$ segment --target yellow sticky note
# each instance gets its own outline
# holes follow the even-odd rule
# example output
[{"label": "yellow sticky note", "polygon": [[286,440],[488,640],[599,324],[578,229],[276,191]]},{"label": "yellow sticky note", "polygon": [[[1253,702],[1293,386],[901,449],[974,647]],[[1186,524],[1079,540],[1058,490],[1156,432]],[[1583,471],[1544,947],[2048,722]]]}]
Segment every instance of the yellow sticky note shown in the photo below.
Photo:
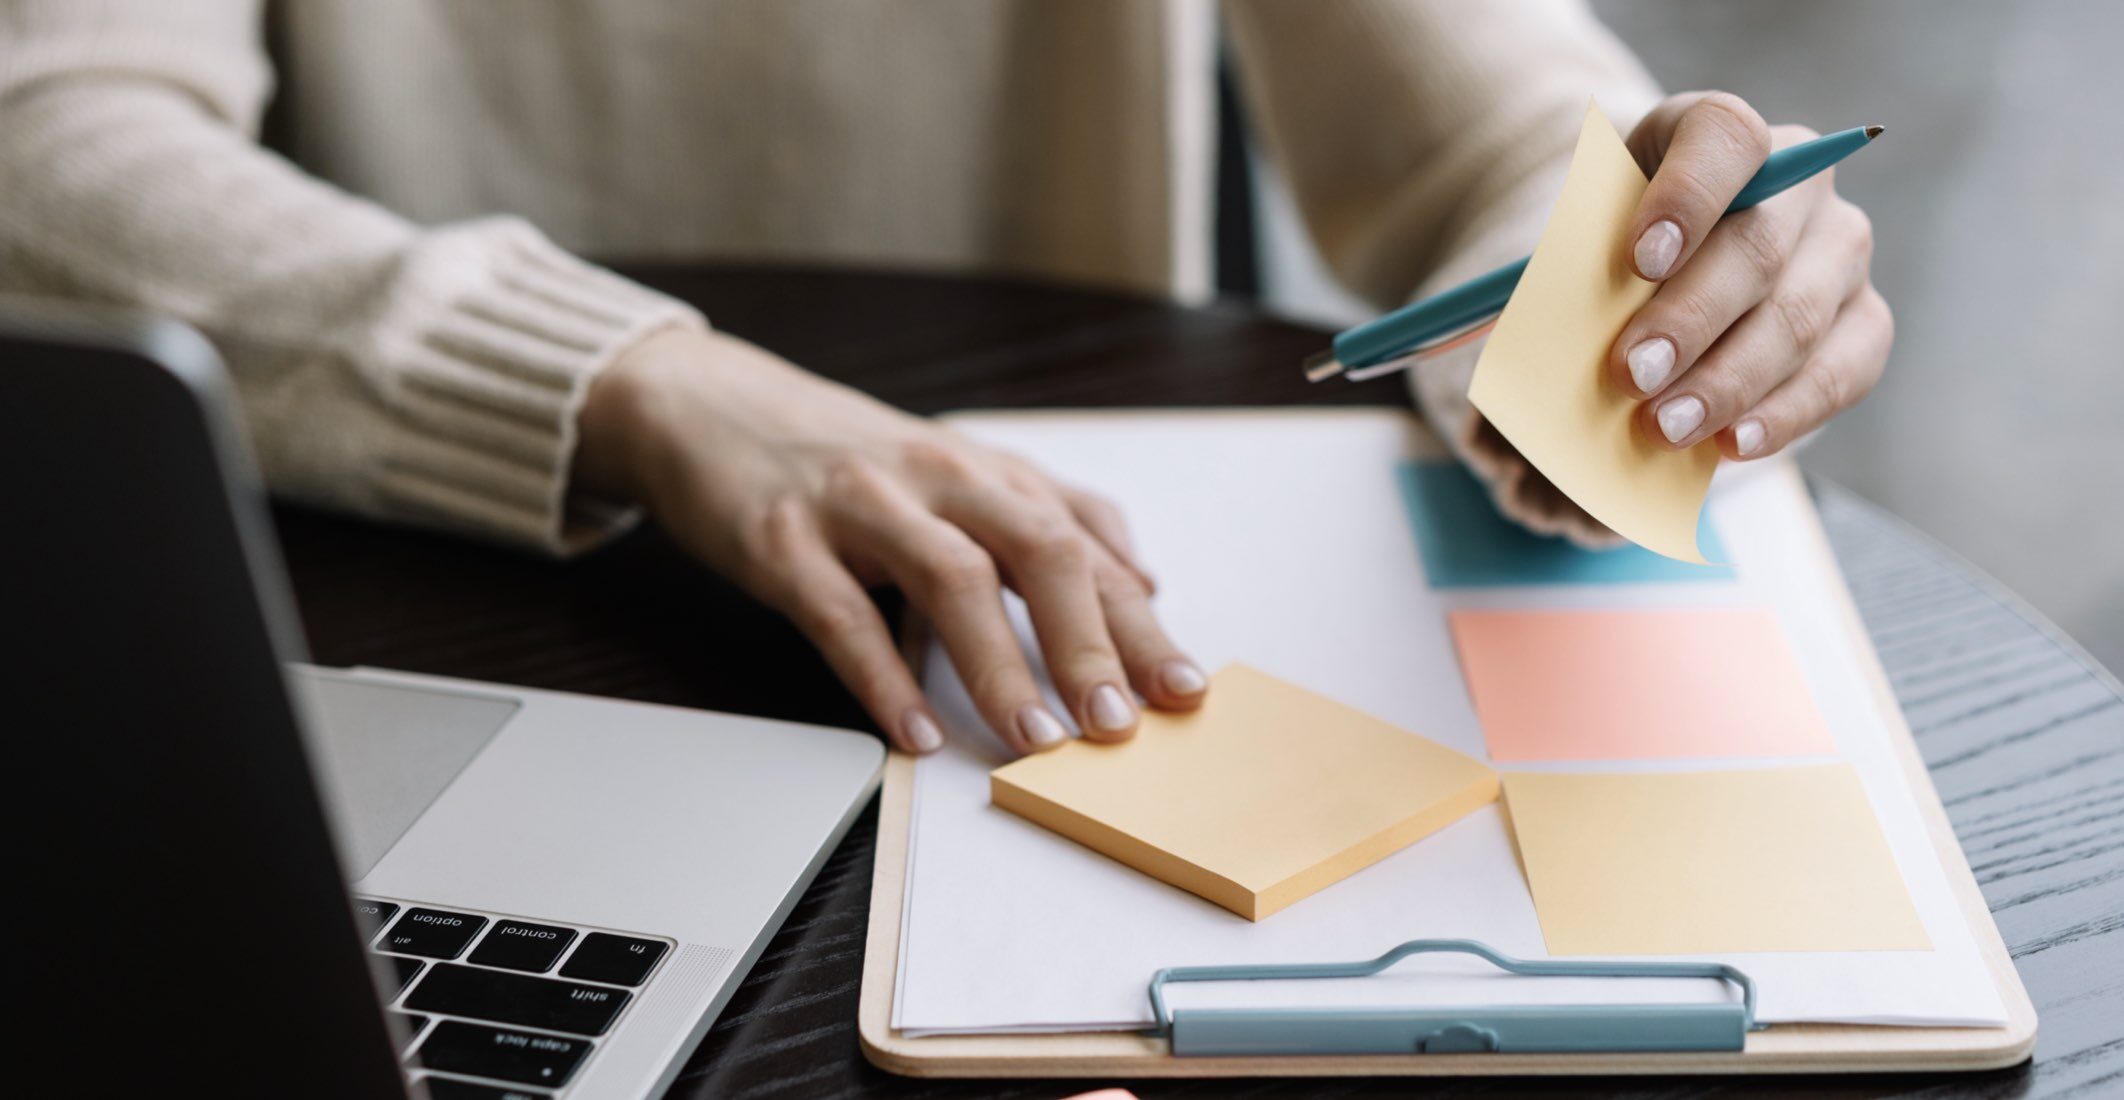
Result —
[{"label": "yellow sticky note", "polygon": [[1589,107],[1562,195],[1524,275],[1492,331],[1471,383],[1470,401],[1532,465],[1592,516],[1631,541],[1677,560],[1705,563],[1697,543],[1698,515],[1720,455],[1709,440],[1681,453],[1652,444],[1632,421],[1638,401],[1606,376],[1605,357],[1626,323],[1654,293],[1655,285],[1638,278],[1627,264],[1625,240],[1647,181],[1610,123],[1593,107]]},{"label": "yellow sticky note", "polygon": [[1530,885],[1548,951],[1553,955],[1656,955],[1719,952],[1925,950],[1931,945],[1855,771],[1847,764],[1753,770],[1642,774],[1511,773],[1503,778],[1507,811]]},{"label": "yellow sticky note", "polygon": [[993,804],[1252,920],[1259,920],[1421,839],[1497,797],[1497,775],[1470,757],[1243,665],[1230,665],[1213,676],[1205,705],[1193,714],[1146,713],[1134,739],[1116,745],[1079,741],[1002,766],[990,774]]}]

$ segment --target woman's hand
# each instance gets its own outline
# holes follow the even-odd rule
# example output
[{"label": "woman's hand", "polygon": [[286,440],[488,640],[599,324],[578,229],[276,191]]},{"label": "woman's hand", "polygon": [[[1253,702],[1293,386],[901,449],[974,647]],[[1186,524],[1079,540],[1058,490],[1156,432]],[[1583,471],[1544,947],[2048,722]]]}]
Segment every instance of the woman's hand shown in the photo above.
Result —
[{"label": "woman's hand", "polygon": [[1119,741],[1131,735],[1139,719],[1130,688],[1163,709],[1199,706],[1207,680],[1162,632],[1150,609],[1151,582],[1132,560],[1126,529],[1114,505],[1054,481],[1027,463],[812,375],[737,338],[677,330],[650,337],[598,376],[581,413],[576,478],[584,488],[637,500],[689,551],[795,621],[899,749],[925,753],[942,745],[942,732],[866,588],[891,582],[929,618],[986,723],[1018,753],[1052,748],[1068,736],[1045,705],[1004,610],[1005,585],[1025,599],[1053,684],[1088,738]]},{"label": "woman's hand", "polygon": [[1653,173],[1627,244],[1637,274],[1662,286],[1625,328],[1609,356],[1616,380],[1644,397],[1641,425],[1651,438],[1678,450],[1715,435],[1726,458],[1751,459],[1771,455],[1867,395],[1883,371],[1894,333],[1890,310],[1868,279],[1873,236],[1866,214],[1836,194],[1828,171],[1751,209],[1720,218],[1772,149],[1816,137],[1803,127],[1769,127],[1745,101],[1724,92],[1695,92],[1666,99],[1635,128],[1627,143],[1641,165]]}]

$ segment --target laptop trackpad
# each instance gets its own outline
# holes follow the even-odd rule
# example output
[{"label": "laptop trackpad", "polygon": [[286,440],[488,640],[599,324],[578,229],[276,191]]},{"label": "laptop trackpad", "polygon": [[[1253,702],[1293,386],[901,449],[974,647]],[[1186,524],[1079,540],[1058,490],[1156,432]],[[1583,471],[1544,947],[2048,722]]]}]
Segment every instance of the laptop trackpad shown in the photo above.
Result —
[{"label": "laptop trackpad", "polygon": [[364,877],[521,706],[506,698],[365,682],[298,666],[289,669],[291,683],[303,700],[322,759],[317,763],[321,781],[328,783],[346,877],[353,882]]}]

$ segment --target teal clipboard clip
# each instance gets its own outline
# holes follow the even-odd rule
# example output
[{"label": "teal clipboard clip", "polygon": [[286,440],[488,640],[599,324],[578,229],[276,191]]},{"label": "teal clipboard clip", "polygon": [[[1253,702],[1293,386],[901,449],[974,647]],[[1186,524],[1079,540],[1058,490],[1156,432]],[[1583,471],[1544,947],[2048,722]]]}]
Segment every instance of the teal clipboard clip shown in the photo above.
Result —
[{"label": "teal clipboard clip", "polygon": [[[1157,1035],[1168,1039],[1173,1056],[1217,1056],[1571,1052],[1740,1051],[1755,1019],[1756,993],[1754,981],[1736,967],[1716,963],[1520,960],[1469,939],[1407,941],[1373,960],[1343,963],[1173,967],[1156,971],[1148,987]],[[1168,1008],[1165,987],[1175,983],[1371,977],[1413,954],[1452,953],[1475,955],[1511,974],[1562,977],[1719,979],[1739,987],[1739,1003],[1521,1005],[1418,1008]]]}]

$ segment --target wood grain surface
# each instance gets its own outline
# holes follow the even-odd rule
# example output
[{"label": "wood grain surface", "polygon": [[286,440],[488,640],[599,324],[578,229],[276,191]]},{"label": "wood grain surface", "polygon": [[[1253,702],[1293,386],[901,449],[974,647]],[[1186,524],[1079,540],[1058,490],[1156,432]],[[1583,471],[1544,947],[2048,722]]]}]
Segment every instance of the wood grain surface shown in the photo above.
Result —
[{"label": "wood grain surface", "polygon": [[[1957,831],[2043,1021],[2036,1058],[2020,1067],[1972,1076],[1688,1080],[1283,1081],[1141,1082],[1140,1096],[1600,1094],[1676,1098],[1732,1093],[1821,1096],[2124,1096],[2124,699],[2116,682],[2012,596],[1891,516],[1835,486],[1816,485],[1831,541]],[[791,627],[690,563],[650,528],[580,560],[566,563],[284,507],[276,515],[314,658],[865,728],[868,720]],[[1191,310],[1140,299],[991,280],[770,268],[633,269],[629,273],[700,305],[715,323],[815,370],[922,413],[981,407],[1361,404],[1405,401],[1399,383],[1308,388],[1294,368],[1324,337],[1232,304]],[[671,1097],[778,1096],[1064,1097],[1090,1083],[911,1081],[873,1069],[858,1052],[855,1024],[875,829],[867,813],[822,871],[672,1088]]]}]

